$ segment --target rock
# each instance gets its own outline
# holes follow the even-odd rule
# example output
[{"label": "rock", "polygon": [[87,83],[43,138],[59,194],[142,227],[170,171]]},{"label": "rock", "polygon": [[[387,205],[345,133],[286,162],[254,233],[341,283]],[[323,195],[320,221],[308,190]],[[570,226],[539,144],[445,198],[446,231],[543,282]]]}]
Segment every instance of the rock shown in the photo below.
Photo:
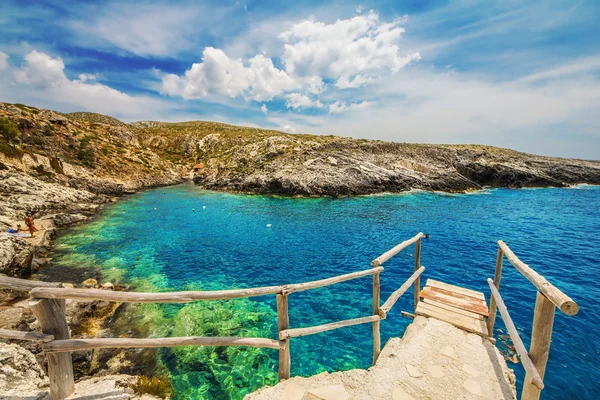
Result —
[{"label": "rock", "polygon": [[402,388],[397,386],[393,390],[392,396],[392,400],[417,400],[409,394]]},{"label": "rock", "polygon": [[74,285],[71,283],[63,282],[62,284],[64,288],[74,288]]},{"label": "rock", "polygon": [[419,378],[423,376],[423,375],[418,368],[412,365],[408,364],[406,364],[406,369],[409,375],[414,378]]},{"label": "rock", "polygon": [[0,236],[0,272],[9,276],[16,276],[21,277],[24,273],[30,269],[33,256],[33,250],[23,238]]},{"label": "rock", "polygon": [[457,356],[455,351],[453,347],[449,345],[445,347],[444,347],[441,352],[444,355],[452,359],[457,360],[458,360],[458,356]]},{"label": "rock", "polygon": [[469,392],[477,396],[482,397],[483,395],[480,384],[476,381],[471,379],[467,379],[463,384],[463,387]]},{"label": "rock", "polygon": [[47,388],[49,384],[48,378],[32,353],[17,345],[11,344],[0,343],[0,399],[33,399],[37,400],[48,399]]},{"label": "rock", "polygon": [[87,288],[91,288],[97,285],[98,284],[97,280],[93,278],[89,278],[89,279],[84,280],[81,285]]},{"label": "rock", "polygon": [[306,389],[302,386],[291,381],[285,388],[282,396],[282,400],[303,400],[306,392]]},{"label": "rock", "polygon": [[111,282],[107,282],[100,285],[100,288],[106,290],[114,290],[115,286]]},{"label": "rock", "polygon": [[349,400],[350,396],[343,385],[332,385],[334,386],[329,386],[313,389],[308,390],[303,399],[304,400]]},{"label": "rock", "polygon": [[429,373],[430,373],[432,377],[438,379],[444,377],[445,375],[444,371],[442,367],[438,365],[434,365],[426,367]]},{"label": "rock", "polygon": [[467,364],[463,364],[461,367],[462,371],[463,371],[472,377],[477,377],[480,375],[480,371],[473,367]]}]

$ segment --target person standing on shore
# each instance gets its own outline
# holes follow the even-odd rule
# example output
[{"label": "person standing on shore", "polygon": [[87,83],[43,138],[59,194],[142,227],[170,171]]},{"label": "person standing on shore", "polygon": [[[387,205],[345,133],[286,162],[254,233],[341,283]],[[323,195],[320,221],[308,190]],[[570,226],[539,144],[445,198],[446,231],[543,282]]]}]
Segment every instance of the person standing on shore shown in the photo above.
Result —
[{"label": "person standing on shore", "polygon": [[39,230],[35,227],[34,222],[33,214],[31,214],[27,216],[25,220],[25,224],[26,224],[30,233],[31,237],[34,237],[34,232],[36,232]]}]

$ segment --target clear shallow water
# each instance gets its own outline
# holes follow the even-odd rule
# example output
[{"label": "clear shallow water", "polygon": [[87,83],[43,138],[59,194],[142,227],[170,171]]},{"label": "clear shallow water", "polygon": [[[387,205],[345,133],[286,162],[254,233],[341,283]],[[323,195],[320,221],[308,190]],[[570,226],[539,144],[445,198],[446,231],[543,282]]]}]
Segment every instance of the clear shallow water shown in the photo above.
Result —
[{"label": "clear shallow water", "polygon": [[[143,192],[110,206],[92,222],[63,231],[58,237],[54,265],[44,273],[77,281],[93,275],[103,275],[103,280],[132,284],[138,290],[167,291],[189,289],[215,289],[264,286],[313,280],[369,268],[371,259],[420,231],[432,234],[423,244],[422,260],[427,276],[488,293],[486,278],[493,277],[498,238],[504,240],[518,256],[578,302],[582,311],[574,318],[557,313],[544,393],[546,399],[594,399],[600,397],[600,326],[598,322],[600,283],[597,278],[600,267],[600,188],[585,186],[573,189],[495,190],[466,195],[417,193],[336,199],[293,199],[205,192],[189,184]],[[277,350],[225,348],[178,348],[161,350],[160,355],[173,380],[177,398],[237,398],[265,384],[273,384],[277,378]],[[156,336],[205,335],[276,337],[275,296],[256,298],[217,302],[199,302],[186,305],[142,305],[132,308],[136,321]],[[362,325],[292,340],[292,375],[369,367],[372,352],[370,325]],[[293,328],[369,315],[371,306],[371,281],[369,277],[290,296],[290,321]],[[532,285],[505,261],[501,291],[511,314],[528,346],[536,292]],[[413,268],[412,248],[386,263],[381,279],[383,301],[409,277]],[[382,340],[401,335],[409,321],[399,316],[399,310],[412,310],[412,291],[398,302],[390,316],[382,324]],[[510,365],[516,370],[519,387],[524,375],[521,365]],[[500,316],[496,327],[505,331]]]}]

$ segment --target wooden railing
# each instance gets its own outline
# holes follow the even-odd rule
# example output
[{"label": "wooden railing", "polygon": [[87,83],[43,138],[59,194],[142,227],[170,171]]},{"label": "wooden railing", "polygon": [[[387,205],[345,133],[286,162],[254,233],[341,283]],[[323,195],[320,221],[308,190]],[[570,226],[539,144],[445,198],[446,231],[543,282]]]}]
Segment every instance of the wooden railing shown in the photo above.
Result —
[{"label": "wooden railing", "polygon": [[[163,293],[117,292],[107,290],[63,288],[61,284],[18,279],[0,276],[0,288],[30,292],[32,299],[28,305],[38,320],[43,333],[0,330],[0,338],[40,341],[48,361],[48,373],[50,381],[50,396],[52,400],[63,400],[74,392],[74,383],[71,352],[104,348],[135,348],[189,346],[241,346],[279,349],[279,380],[289,379],[291,370],[290,342],[292,338],[314,334],[344,327],[367,323],[373,323],[373,364],[381,351],[379,324],[381,319],[385,319],[397,300],[414,284],[415,290],[415,308],[418,301],[420,276],[426,268],[419,265],[422,232],[411,239],[402,243],[373,260],[371,269],[304,283],[245,289],[210,291],[190,291]],[[85,301],[101,300],[115,302],[158,303],[183,303],[202,300],[221,300],[259,296],[276,294],[278,339],[249,337],[176,337],[143,339],[133,338],[104,338],[70,339],[65,310],[65,299]],[[327,286],[373,275],[373,314],[365,317],[346,320],[311,327],[289,328],[288,296],[293,293]],[[380,265],[416,242],[417,248],[415,259],[415,273],[380,306],[380,288],[379,275],[385,269]]]},{"label": "wooden railing", "polygon": [[[489,316],[487,322],[489,335],[492,336],[496,317],[496,310],[499,310],[514,346],[526,372],[525,379],[521,396],[521,400],[538,400],[544,387],[543,380],[549,353],[556,307],[567,315],[572,316],[578,313],[579,307],[574,301],[526,264],[521,261],[503,241],[498,241],[498,250],[494,280],[488,278],[488,283],[491,291]],[[530,350],[527,351],[499,292],[504,257],[538,289],[533,320]]]}]

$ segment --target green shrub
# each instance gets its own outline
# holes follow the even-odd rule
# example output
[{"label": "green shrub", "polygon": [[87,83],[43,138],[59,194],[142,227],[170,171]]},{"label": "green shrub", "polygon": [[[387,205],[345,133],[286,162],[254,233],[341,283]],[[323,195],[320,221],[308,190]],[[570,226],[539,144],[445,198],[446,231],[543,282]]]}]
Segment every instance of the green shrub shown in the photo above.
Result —
[{"label": "green shrub", "polygon": [[165,399],[169,397],[173,390],[169,377],[165,376],[158,377],[156,376],[149,377],[145,376],[140,376],[135,384],[132,388],[136,394],[140,395],[147,394]]},{"label": "green shrub", "polygon": [[16,157],[20,158],[24,155],[24,151],[16,147],[12,146],[5,141],[4,140],[0,140],[0,152],[9,157]]},{"label": "green shrub", "polygon": [[90,136],[84,136],[80,142],[80,147],[78,152],[77,157],[83,164],[88,166],[94,168],[96,159],[94,150],[90,143]]},{"label": "green shrub", "polygon": [[45,125],[44,130],[44,134],[47,136],[52,136],[54,132],[53,129],[52,125],[49,123]]},{"label": "green shrub", "polygon": [[8,141],[13,140],[19,136],[20,132],[17,125],[12,121],[4,117],[0,117],[0,135]]}]

